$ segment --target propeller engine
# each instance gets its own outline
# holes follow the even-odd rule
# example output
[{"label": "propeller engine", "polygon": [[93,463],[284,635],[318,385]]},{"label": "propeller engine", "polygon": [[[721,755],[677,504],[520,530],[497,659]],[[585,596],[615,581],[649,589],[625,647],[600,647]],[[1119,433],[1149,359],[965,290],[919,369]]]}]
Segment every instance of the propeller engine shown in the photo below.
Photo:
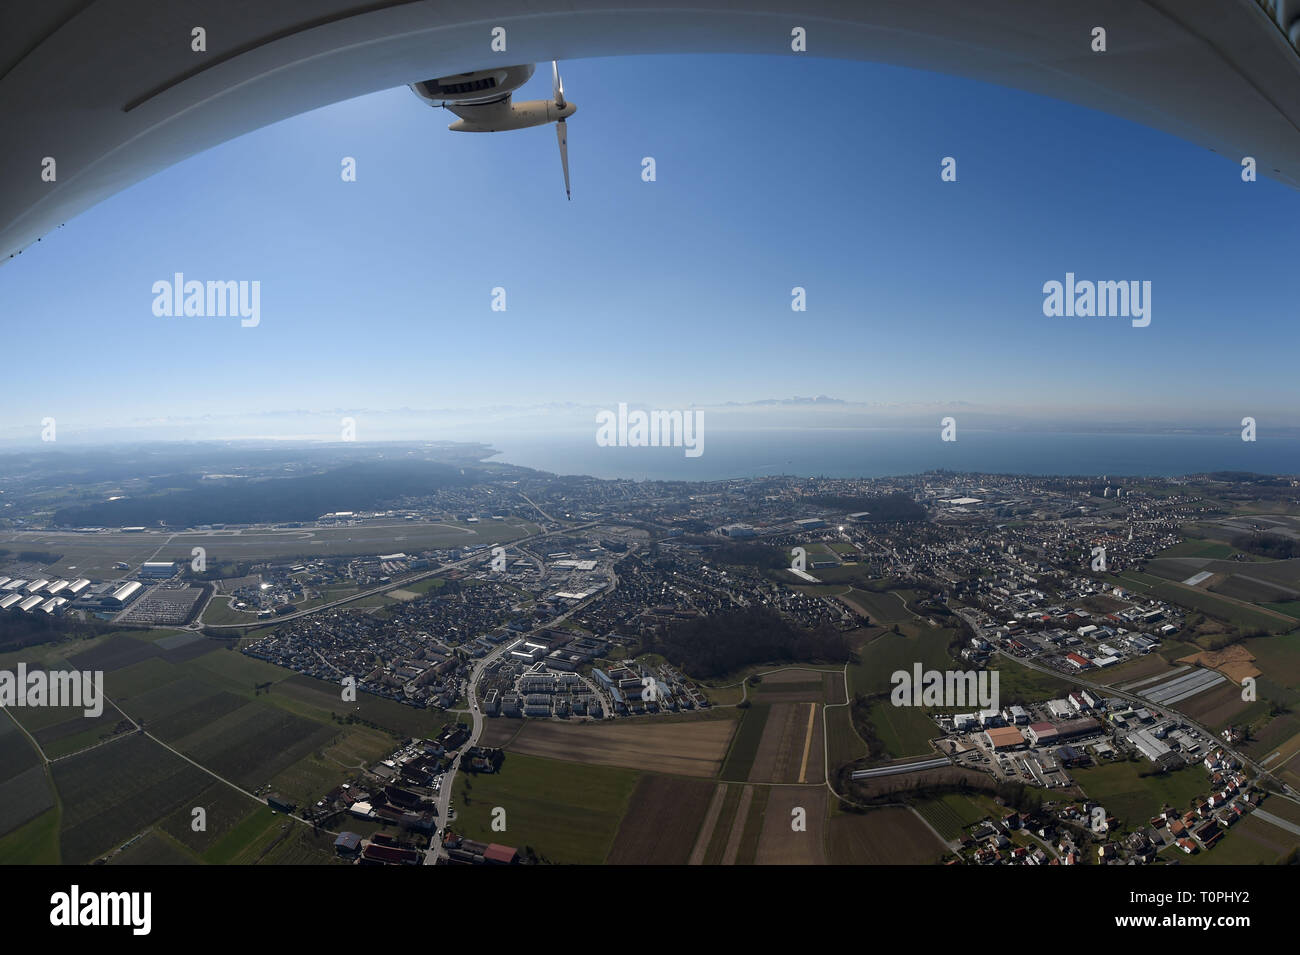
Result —
[{"label": "propeller engine", "polygon": [[565,183],[566,196],[571,201],[570,177],[568,161],[566,116],[573,112],[566,113],[565,108],[567,104],[564,95],[563,83],[558,68],[558,62],[553,60],[553,89],[555,106],[561,117],[556,122],[557,141],[560,153]]},{"label": "propeller engine", "polygon": [[411,84],[412,91],[429,105],[448,109],[460,118],[447,128],[456,132],[497,132],[555,123],[567,198],[571,199],[566,120],[576,111],[576,105],[566,100],[557,61],[552,60],[553,98],[513,103],[511,95],[533,75],[535,67],[529,64],[475,71]]}]

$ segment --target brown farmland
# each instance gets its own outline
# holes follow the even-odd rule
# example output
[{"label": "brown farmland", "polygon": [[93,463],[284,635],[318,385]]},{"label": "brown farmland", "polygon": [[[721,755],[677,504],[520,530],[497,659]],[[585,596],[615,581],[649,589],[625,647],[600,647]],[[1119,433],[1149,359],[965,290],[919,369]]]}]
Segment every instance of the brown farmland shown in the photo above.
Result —
[{"label": "brown farmland", "polygon": [[1215,728],[1221,727],[1231,722],[1237,714],[1248,708],[1252,704],[1242,700],[1242,691],[1240,687],[1231,682],[1225,682],[1177,704],[1180,710],[1189,717],[1204,725]]},{"label": "brown farmland", "polygon": [[[783,787],[772,787],[763,819],[763,825],[755,859],[756,864],[785,864],[816,865],[825,864],[824,841],[826,833],[826,789],[819,787]],[[797,832],[793,827],[795,808],[804,809],[805,830]]]},{"label": "brown farmland", "polygon": [[[773,705],[762,735],[749,777],[750,782],[772,782],[776,783],[815,782],[824,780],[824,748],[822,742],[823,729],[820,720],[815,717],[816,703],[778,703]],[[809,736],[810,716],[812,716],[812,732]]]},{"label": "brown farmland", "polygon": [[509,746],[509,750],[530,755],[592,764],[617,766],[662,773],[706,777],[716,776],[737,723],[731,719],[702,719],[676,722],[563,723],[546,721],[529,721]]},{"label": "brown farmland", "polygon": [[921,819],[910,810],[901,808],[885,808],[862,813],[840,813],[830,820],[828,843],[831,863],[839,865],[928,865],[938,861],[948,852]]},{"label": "brown farmland", "polygon": [[826,695],[826,674],[820,671],[801,669],[788,669],[764,675],[759,686],[750,690],[751,696],[757,701],[768,703],[801,702],[824,702]]},{"label": "brown farmland", "polygon": [[1234,644],[1215,651],[1204,651],[1181,658],[1177,662],[1181,664],[1201,665],[1207,668],[1217,670],[1234,683],[1240,684],[1244,678],[1261,676],[1261,672],[1254,664],[1255,657],[1242,644]]},{"label": "brown farmland", "polygon": [[695,845],[688,861],[690,865],[699,865],[704,864],[728,793],[728,786],[724,783],[718,783],[715,788],[708,808],[696,839]]},{"label": "brown farmland", "polygon": [[704,780],[646,774],[642,776],[633,792],[628,809],[620,825],[607,861],[617,865],[684,865],[689,861],[703,820],[714,795],[715,784]]}]

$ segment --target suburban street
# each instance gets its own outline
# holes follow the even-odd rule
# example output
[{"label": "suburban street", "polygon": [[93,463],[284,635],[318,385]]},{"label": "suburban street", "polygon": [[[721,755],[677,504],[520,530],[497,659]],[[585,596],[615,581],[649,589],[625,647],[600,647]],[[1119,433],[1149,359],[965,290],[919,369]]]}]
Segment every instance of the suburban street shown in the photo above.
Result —
[{"label": "suburban street", "polygon": [[[435,865],[445,854],[442,844],[442,837],[448,824],[448,814],[456,775],[463,753],[477,745],[483,729],[484,717],[477,696],[479,679],[487,667],[506,653],[518,641],[509,641],[502,644],[479,660],[472,670],[467,682],[465,694],[471,719],[470,735],[444,775],[435,805],[438,816],[438,827],[430,847],[426,852],[423,865]],[[527,635],[531,635],[544,627],[552,627],[566,620],[575,613],[614,590],[617,586],[618,580],[616,575],[607,587],[571,608],[559,616],[531,630]]]}]

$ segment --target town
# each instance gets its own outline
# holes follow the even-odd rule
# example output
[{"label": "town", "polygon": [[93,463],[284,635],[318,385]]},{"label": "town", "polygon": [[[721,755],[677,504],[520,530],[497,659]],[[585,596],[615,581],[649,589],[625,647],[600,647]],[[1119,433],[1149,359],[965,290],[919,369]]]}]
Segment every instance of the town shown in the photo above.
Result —
[{"label": "town", "polygon": [[[1066,478],[936,472],[883,479],[774,477],[689,484],[562,478],[511,466],[497,466],[377,509],[353,508],[279,522],[60,526],[77,511],[24,511],[24,489],[14,491],[1,531],[23,546],[0,566],[0,612],[36,633],[82,625],[111,628],[132,646],[152,630],[163,660],[207,659],[211,646],[232,649],[259,668],[255,698],[292,684],[329,707],[330,725],[386,731],[397,746],[342,775],[314,789],[271,774],[255,790],[265,806],[334,839],[333,858],[370,864],[537,863],[555,850],[526,831],[516,846],[457,804],[475,777],[508,779],[542,754],[575,752],[568,739],[602,740],[584,758],[640,769],[666,753],[728,779],[772,746],[802,767],[779,770],[805,782],[816,762],[829,798],[868,809],[907,798],[944,846],[947,861],[979,863],[1169,862],[1171,854],[1211,854],[1242,815],[1274,820],[1289,837],[1293,823],[1269,810],[1297,796],[1281,692],[1268,681],[1261,652],[1298,625],[1288,614],[1289,563],[1258,563],[1269,525],[1236,515],[1236,502],[1262,493],[1230,478]],[[999,701],[962,708],[910,694],[890,702],[890,674],[897,666],[940,674],[959,666]],[[1186,805],[1153,804],[1140,821],[1107,805],[1121,775],[1178,781],[1152,790],[1188,793]],[[100,747],[146,728],[108,673],[110,696],[123,718],[96,742]],[[1275,482],[1263,494],[1294,504],[1295,483]],[[661,739],[640,756],[636,739]]]}]

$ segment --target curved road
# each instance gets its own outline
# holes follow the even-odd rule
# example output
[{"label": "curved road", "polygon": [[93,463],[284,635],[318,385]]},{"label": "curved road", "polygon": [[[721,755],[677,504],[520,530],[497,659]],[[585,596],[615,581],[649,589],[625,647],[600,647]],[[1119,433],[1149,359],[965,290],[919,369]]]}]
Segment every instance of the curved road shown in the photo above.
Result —
[{"label": "curved road", "polygon": [[[454,779],[464,753],[478,744],[484,726],[484,717],[477,699],[477,684],[487,666],[507,652],[517,641],[512,640],[503,643],[487,654],[475,664],[467,681],[466,698],[472,722],[469,738],[460,748],[443,777],[436,804],[438,827],[432,845],[425,853],[424,865],[436,865],[446,854],[442,846],[441,837],[448,823],[447,816],[454,787]],[[618,579],[616,574],[608,586],[575,605],[564,613],[535,627],[523,636],[528,636],[541,629],[555,626],[617,588]]]}]

